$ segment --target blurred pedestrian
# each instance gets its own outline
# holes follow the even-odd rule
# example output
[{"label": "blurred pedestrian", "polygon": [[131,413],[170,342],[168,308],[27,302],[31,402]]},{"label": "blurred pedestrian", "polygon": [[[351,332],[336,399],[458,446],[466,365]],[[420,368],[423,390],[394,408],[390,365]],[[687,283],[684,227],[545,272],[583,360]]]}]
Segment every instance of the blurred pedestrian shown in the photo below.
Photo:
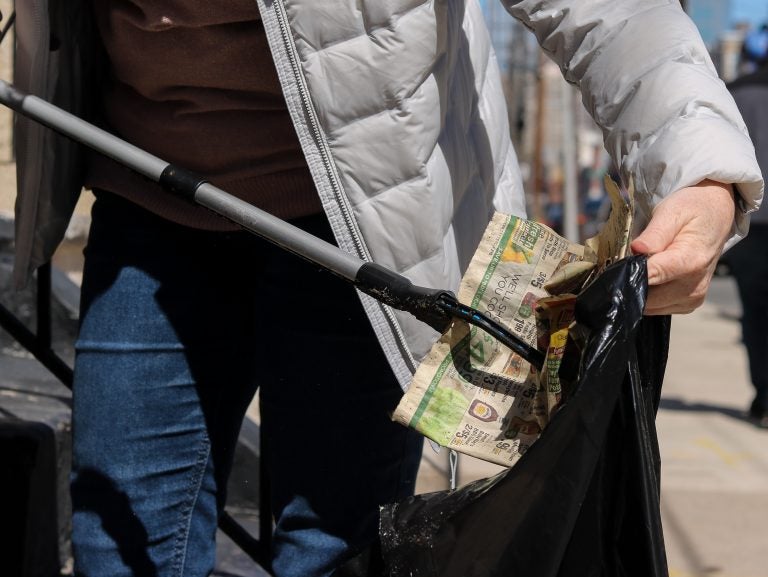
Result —
[{"label": "blurred pedestrian", "polygon": [[[755,390],[755,395],[748,409],[748,417],[761,428],[768,428],[768,206],[764,205],[752,215],[749,232],[746,238],[725,254],[725,258],[736,281],[742,306],[741,324],[744,344],[747,354],[751,380]],[[755,148],[758,162],[764,175],[768,172],[768,26],[763,26],[747,36],[743,53],[756,69],[753,73],[741,77],[728,85],[745,121]]]}]

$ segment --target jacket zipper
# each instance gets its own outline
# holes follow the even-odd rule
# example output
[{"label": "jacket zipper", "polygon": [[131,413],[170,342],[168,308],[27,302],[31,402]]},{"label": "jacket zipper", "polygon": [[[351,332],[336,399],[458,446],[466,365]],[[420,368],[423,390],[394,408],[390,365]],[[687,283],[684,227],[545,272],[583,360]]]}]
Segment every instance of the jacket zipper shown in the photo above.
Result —
[{"label": "jacket zipper", "polygon": [[[292,38],[285,8],[281,0],[276,0],[274,4],[275,12],[286,51],[298,89],[301,102],[309,122],[313,137],[317,145],[335,197],[340,208],[343,219],[351,235],[358,257],[365,261],[372,261],[371,256],[361,237],[356,223],[351,215],[351,210],[348,202],[341,190],[341,186],[332,161],[330,149],[320,127],[316,112],[309,97],[309,91],[302,74],[298,62],[298,56]],[[391,309],[383,304],[378,304],[394,332],[397,343],[406,364],[412,373],[416,371],[416,362],[406,344],[405,336]]]}]

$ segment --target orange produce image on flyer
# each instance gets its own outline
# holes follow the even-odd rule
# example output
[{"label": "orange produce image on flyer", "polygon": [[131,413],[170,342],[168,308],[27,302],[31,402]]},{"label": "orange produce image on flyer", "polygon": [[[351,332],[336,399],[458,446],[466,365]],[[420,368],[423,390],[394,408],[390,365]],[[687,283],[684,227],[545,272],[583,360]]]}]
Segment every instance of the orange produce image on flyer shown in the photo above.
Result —
[{"label": "orange produce image on flyer", "polygon": [[505,262],[513,262],[523,264],[529,264],[534,255],[533,252],[517,245],[511,240],[505,248],[501,256],[501,260]]},{"label": "orange produce image on flyer", "polygon": [[542,232],[541,226],[536,223],[522,219],[513,219],[514,229],[500,257],[502,262],[511,262],[523,264],[531,264],[534,258],[536,243]]}]

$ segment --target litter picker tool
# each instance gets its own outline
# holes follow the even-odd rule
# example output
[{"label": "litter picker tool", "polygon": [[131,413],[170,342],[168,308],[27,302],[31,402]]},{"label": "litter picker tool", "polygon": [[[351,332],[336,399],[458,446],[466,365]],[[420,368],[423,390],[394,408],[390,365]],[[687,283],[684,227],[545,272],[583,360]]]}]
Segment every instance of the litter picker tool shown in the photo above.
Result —
[{"label": "litter picker tool", "polygon": [[453,319],[460,319],[480,328],[539,369],[544,365],[544,354],[521,339],[502,325],[476,309],[460,303],[451,291],[416,286],[407,278],[376,263],[364,261],[214,186],[203,178],[159,158],[35,96],[23,93],[5,81],[0,80],[0,103],[23,115],[113,159],[163,187],[167,191],[208,209],[247,230],[289,251],[314,263],[352,283],[357,289],[394,308],[408,312],[441,333],[448,329]]}]

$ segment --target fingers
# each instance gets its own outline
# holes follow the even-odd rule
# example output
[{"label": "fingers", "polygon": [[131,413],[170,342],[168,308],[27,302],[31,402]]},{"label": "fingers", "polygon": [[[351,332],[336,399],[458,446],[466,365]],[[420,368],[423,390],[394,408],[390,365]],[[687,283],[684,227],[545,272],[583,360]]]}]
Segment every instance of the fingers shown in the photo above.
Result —
[{"label": "fingers", "polygon": [[703,304],[718,258],[702,253],[700,246],[692,245],[684,238],[674,243],[664,251],[650,256],[648,260],[648,275],[650,288],[645,311],[646,315],[673,314],[685,314],[691,312]]},{"label": "fingers", "polygon": [[657,209],[651,221],[643,231],[631,244],[631,249],[638,254],[654,255],[667,249],[672,243],[682,227],[682,223],[676,222],[676,213],[668,214],[667,206],[661,204]]},{"label": "fingers", "polygon": [[682,280],[670,282],[649,287],[648,295],[644,314],[651,316],[655,315],[678,314],[687,314],[692,312],[704,303],[706,295],[712,276],[710,272],[697,281]]}]

